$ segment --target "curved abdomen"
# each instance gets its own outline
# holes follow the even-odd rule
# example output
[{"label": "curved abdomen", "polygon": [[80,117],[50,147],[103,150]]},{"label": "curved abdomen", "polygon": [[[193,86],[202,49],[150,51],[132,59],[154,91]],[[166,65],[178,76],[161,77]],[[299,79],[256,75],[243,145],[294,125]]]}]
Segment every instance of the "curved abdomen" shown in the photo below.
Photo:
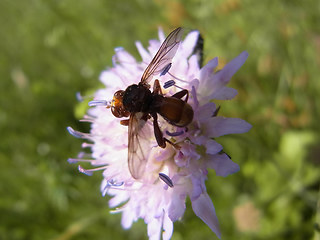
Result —
[{"label": "curved abdomen", "polygon": [[194,114],[192,107],[187,103],[184,101],[178,98],[170,97],[166,97],[162,99],[162,103],[159,109],[158,108],[158,113],[164,118],[171,124],[179,127],[183,127],[186,126],[192,122]]}]

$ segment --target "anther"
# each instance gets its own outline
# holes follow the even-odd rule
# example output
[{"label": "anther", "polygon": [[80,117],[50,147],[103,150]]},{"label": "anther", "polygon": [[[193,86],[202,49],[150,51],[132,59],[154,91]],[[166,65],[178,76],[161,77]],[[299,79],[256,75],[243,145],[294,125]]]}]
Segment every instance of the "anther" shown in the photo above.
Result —
[{"label": "anther", "polygon": [[79,91],[78,93],[77,91],[76,96],[77,100],[80,102],[82,102],[84,99]]},{"label": "anther", "polygon": [[172,188],[174,186],[172,181],[167,175],[163,173],[159,173],[159,178],[164,182],[170,187]]},{"label": "anther", "polygon": [[184,132],[183,130],[176,132],[172,132],[166,131],[166,134],[172,137],[174,137],[182,135]]},{"label": "anther", "polygon": [[166,82],[165,81],[163,88],[165,88],[165,89],[175,85],[175,81],[174,80],[170,80]]},{"label": "anther", "polygon": [[81,162],[87,162],[91,163],[95,161],[95,160],[88,159],[74,158],[69,158],[67,161],[71,164]]},{"label": "anther", "polygon": [[94,101],[91,101],[87,104],[91,107],[98,106],[110,106],[110,102],[109,102],[105,100],[92,100]]},{"label": "anther", "polygon": [[73,136],[77,138],[89,138],[89,134],[83,133],[75,130],[71,127],[69,127],[71,126],[67,127],[67,131]]},{"label": "anther", "polygon": [[119,187],[123,185],[125,183],[123,182],[116,182],[115,180],[111,179],[112,180],[107,180],[107,186],[106,187],[110,186],[115,187]]},{"label": "anther", "polygon": [[172,65],[172,63],[169,63],[169,64],[165,66],[160,74],[160,76],[162,76],[166,74],[170,69]]}]

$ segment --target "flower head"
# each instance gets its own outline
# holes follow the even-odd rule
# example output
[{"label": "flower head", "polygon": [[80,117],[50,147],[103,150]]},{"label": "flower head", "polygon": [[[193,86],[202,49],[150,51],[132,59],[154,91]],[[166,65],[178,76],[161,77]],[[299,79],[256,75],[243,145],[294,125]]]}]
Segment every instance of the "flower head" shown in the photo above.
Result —
[{"label": "flower head", "polygon": [[[143,61],[139,62],[122,48],[117,48],[113,60],[113,67],[102,72],[100,78],[105,87],[95,93],[95,100],[91,102],[92,107],[84,118],[91,123],[91,130],[89,134],[80,133],[69,127],[69,131],[72,135],[89,140],[91,143],[84,143],[82,147],[89,147],[92,152],[91,159],[85,160],[83,155],[76,159],[69,159],[70,162],[88,161],[99,169],[103,169],[103,180],[101,186],[102,195],[111,195],[109,206],[122,214],[122,227],[128,228],[141,217],[148,226],[148,234],[151,239],[159,239],[161,235],[163,239],[170,239],[173,231],[173,222],[178,220],[184,215],[186,197],[190,197],[194,213],[207,224],[216,235],[220,237],[219,225],[213,204],[206,191],[205,182],[207,178],[208,169],[214,169],[217,175],[226,176],[239,171],[239,166],[230,159],[228,155],[223,152],[223,148],[215,139],[222,135],[247,132],[252,126],[243,120],[235,118],[225,118],[217,115],[219,109],[212,100],[217,99],[222,100],[231,99],[237,94],[236,90],[226,86],[235,72],[242,66],[248,56],[248,52],[244,52],[227,64],[219,71],[215,71],[218,64],[218,59],[214,58],[201,68],[199,58],[199,42],[201,38],[198,31],[191,31],[181,43],[170,65],[166,66],[160,75],[154,76],[150,83],[153,87],[154,80],[158,78],[163,87],[162,92],[164,96],[171,96],[183,89],[189,90],[188,104],[192,107],[194,114],[192,122],[187,127],[178,127],[171,124],[159,115],[158,122],[164,137],[172,143],[163,148],[159,147],[157,143],[151,119],[146,122],[143,128],[143,138],[139,143],[144,151],[144,156],[146,163],[142,177],[138,179],[134,178],[130,172],[128,165],[128,127],[120,124],[121,119],[115,118],[109,108],[109,104],[115,92],[121,89],[126,89],[129,85],[138,84],[144,71],[158,50],[165,38],[163,32],[159,30],[159,40],[151,40],[146,50],[139,41],[135,43]],[[79,166],[79,170],[90,175],[93,170],[86,170]]]}]

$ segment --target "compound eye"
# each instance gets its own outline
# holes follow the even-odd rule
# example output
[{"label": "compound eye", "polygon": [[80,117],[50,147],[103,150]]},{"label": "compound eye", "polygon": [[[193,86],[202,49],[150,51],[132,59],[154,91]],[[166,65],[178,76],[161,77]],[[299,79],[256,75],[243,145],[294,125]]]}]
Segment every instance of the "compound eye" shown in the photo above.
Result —
[{"label": "compound eye", "polygon": [[119,99],[117,100],[122,101],[123,95],[124,95],[124,91],[122,90],[118,90],[118,91],[114,93],[114,95],[113,99]]},{"label": "compound eye", "polygon": [[124,109],[122,101],[124,92],[123,90],[118,90],[114,95],[113,99],[111,103],[111,111],[114,116],[118,118],[124,117],[128,117],[130,113]]},{"label": "compound eye", "polygon": [[111,110],[112,114],[116,117],[119,118],[123,117],[122,114],[121,109],[120,111],[119,107],[113,107],[112,105]]}]

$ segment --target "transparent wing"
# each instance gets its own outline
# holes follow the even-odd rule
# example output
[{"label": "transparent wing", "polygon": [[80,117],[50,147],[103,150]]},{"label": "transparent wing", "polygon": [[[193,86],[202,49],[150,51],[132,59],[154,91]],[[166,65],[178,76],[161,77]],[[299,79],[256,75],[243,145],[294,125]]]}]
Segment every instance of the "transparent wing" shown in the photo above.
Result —
[{"label": "transparent wing", "polygon": [[182,37],[183,29],[180,27],[170,33],[160,47],[158,51],[144,72],[142,76],[141,81],[143,83],[148,83],[151,79],[151,77],[160,73],[170,64],[172,59],[175,55]]},{"label": "transparent wing", "polygon": [[144,114],[140,112],[141,113],[131,114],[130,116],[128,130],[128,164],[129,170],[133,178],[140,179],[144,174],[147,161],[147,157],[146,153],[148,150],[149,143],[148,138],[150,137],[149,133],[150,129],[146,125],[146,120],[142,119]]}]

